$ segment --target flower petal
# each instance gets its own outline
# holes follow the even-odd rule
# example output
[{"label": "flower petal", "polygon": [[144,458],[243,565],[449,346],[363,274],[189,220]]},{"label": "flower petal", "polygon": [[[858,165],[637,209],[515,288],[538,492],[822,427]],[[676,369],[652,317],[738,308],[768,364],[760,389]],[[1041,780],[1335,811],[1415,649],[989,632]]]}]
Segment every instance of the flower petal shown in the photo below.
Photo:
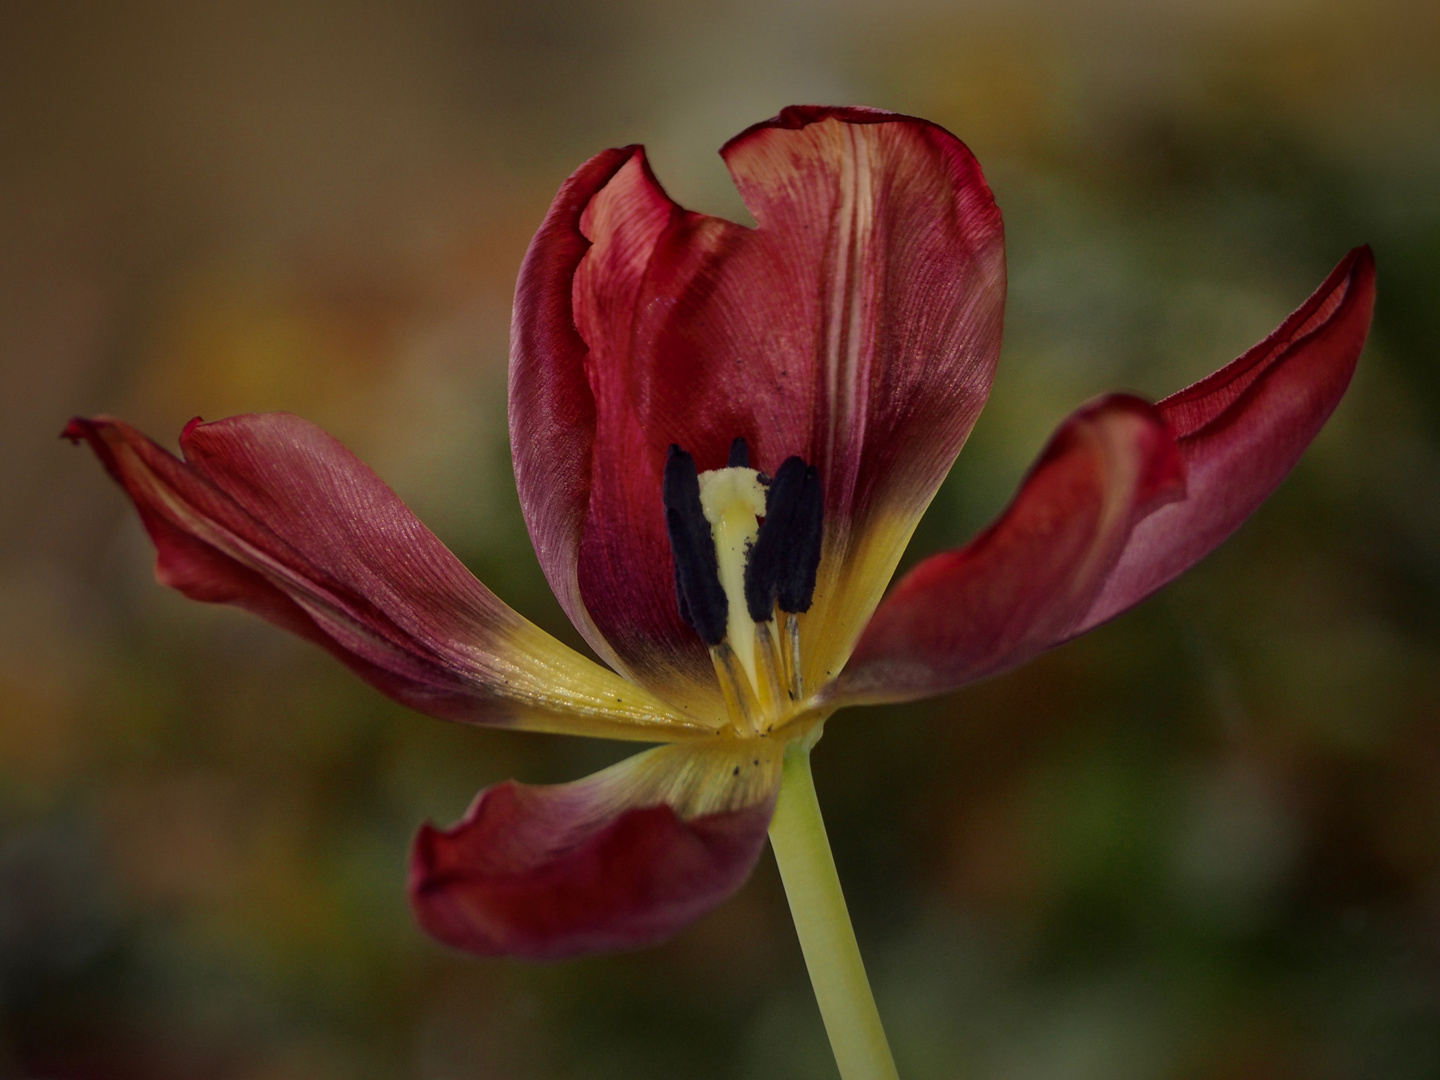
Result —
[{"label": "flower petal", "polygon": [[545,959],[652,944],[666,938],[720,903],[744,882],[762,850],[780,781],[783,744],[778,740],[710,740],[649,750],[578,782],[554,786],[531,786],[508,781],[481,792],[462,821],[446,831],[424,825],[412,850],[409,888],[412,905],[424,929],[446,943],[474,953]]},{"label": "flower petal", "polygon": [[1078,634],[1128,609],[1179,575],[1219,545],[1248,518],[1288,474],[1334,410],[1348,386],[1368,333],[1374,301],[1374,260],[1368,246],[1352,250],[1314,294],[1269,337],[1230,364],[1156,406],[1176,434],[1187,477],[1187,498],[1158,511],[1136,527],[1114,570],[1090,610],[1072,632]]},{"label": "flower petal", "polygon": [[826,631],[807,643],[807,663],[820,667],[844,653],[878,599],[916,521],[957,453],[988,393],[999,345],[1004,293],[1003,239],[999,213],[971,154],[952,135],[927,122],[872,110],[793,108],[735,138],[721,151],[759,226],[756,230],[682,210],[661,191],[636,147],[591,160],[563,186],[521,269],[512,342],[512,441],[523,506],[546,572],[578,628],[617,666],[700,717],[723,711],[704,647],[678,616],[660,496],[663,461],[672,442],[692,453],[703,470],[724,465],[733,438],[747,439],[756,468],[772,470],[793,453],[820,467],[826,490],[827,549],[810,625]]},{"label": "flower petal", "polygon": [[576,326],[572,300],[574,274],[591,245],[578,226],[581,216],[591,201],[639,151],[635,146],[603,152],[590,160],[563,183],[529,248],[519,276],[512,315],[509,385],[509,428],[518,493],[535,550],[549,582],[567,615],[594,649],[619,671],[625,666],[592,621],[581,596],[578,578],[578,550],[590,496],[596,417],[595,399],[586,372],[587,347]]},{"label": "flower petal", "polygon": [[1114,395],[1082,408],[1059,428],[1002,516],[966,546],[931,557],[914,568],[887,596],[864,631],[843,674],[819,695],[824,705],[909,699],[940,693],[1015,666],[1066,637],[1091,606],[1137,522],[1160,506],[1184,496],[1183,468],[1172,434],[1154,407],[1132,396]]},{"label": "flower petal", "polygon": [[373,472],[321,429],[291,414],[271,413],[188,425],[180,438],[185,460],[176,458],[125,423],[104,417],[72,420],[65,433],[74,442],[84,438],[134,502],[157,549],[157,578],[194,599],[235,604],[320,644],[385,693],[424,713],[455,720],[621,738],[660,740],[707,732],[682,720],[650,695],[575,653],[515,613],[485,588]]}]

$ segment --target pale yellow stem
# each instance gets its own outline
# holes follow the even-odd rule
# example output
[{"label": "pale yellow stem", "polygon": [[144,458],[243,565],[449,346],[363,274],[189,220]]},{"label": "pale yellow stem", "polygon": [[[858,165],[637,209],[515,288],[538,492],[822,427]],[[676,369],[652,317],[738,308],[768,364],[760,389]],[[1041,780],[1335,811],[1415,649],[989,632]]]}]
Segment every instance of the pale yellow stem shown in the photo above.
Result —
[{"label": "pale yellow stem", "polygon": [[782,785],[769,833],[824,1024],[843,1080],[897,1080],[896,1070],[861,959],[822,820],[811,773],[808,747],[802,739],[786,749]]}]

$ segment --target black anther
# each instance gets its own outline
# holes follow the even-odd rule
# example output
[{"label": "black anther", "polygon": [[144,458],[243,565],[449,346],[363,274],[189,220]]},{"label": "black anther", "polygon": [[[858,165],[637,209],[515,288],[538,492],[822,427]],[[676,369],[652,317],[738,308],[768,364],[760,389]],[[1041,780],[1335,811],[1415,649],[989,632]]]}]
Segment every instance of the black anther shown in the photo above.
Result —
[{"label": "black anther", "polygon": [[814,466],[806,466],[794,516],[790,543],[786,545],[787,561],[777,586],[777,607],[788,613],[804,613],[812,606],[823,542],[823,492],[818,471]]},{"label": "black anther", "polygon": [[727,467],[737,467],[748,468],[750,459],[747,441],[742,437],[737,437],[732,441],[727,462]]},{"label": "black anther", "polygon": [[677,599],[681,616],[709,646],[716,646],[725,639],[729,604],[718,576],[718,561],[712,533],[700,501],[698,475],[693,457],[672,443],[667,456],[662,488],[667,530],[674,560]]},{"label": "black anther", "polygon": [[771,620],[775,606],[786,612],[800,613],[808,610],[813,600],[823,532],[823,499],[817,470],[795,455],[782,462],[769,486],[765,516],[747,560],[744,583],[747,609],[754,622]]}]

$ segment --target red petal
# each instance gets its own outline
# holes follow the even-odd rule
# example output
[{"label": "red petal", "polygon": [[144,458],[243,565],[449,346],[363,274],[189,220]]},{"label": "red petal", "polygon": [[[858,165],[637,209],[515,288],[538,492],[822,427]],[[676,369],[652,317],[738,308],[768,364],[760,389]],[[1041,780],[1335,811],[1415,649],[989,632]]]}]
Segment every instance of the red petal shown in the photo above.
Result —
[{"label": "red petal", "polygon": [[559,786],[531,786],[508,781],[481,792],[462,821],[447,831],[423,826],[412,851],[409,887],[412,905],[422,926],[441,941],[474,953],[545,959],[652,944],[666,938],[720,903],[746,880],[763,846],[780,779],[780,744],[730,741],[658,748],[583,780]]},{"label": "red petal", "polygon": [[618,667],[618,657],[592,624],[579,590],[576,554],[589,500],[596,416],[595,401],[584,366],[588,349],[576,326],[572,302],[573,279],[590,245],[578,225],[589,202],[639,150],[634,147],[607,151],[590,160],[563,184],[529,248],[519,276],[512,316],[509,386],[509,424],[517,488],[535,550],[551,586],[570,619],[596,651]]},{"label": "red petal", "polygon": [[1351,251],[1314,294],[1270,336],[1226,367],[1159,403],[1158,408],[1176,434],[1187,477],[1187,499],[1164,508],[1136,527],[1115,569],[1091,610],[1073,632],[1077,634],[1133,606],[1203,558],[1239,527],[1284,479],[1334,410],[1348,386],[1368,333],[1374,301],[1374,261],[1368,246]]},{"label": "red petal", "polygon": [[1173,438],[1154,407],[1136,398],[1118,394],[1081,409],[1058,430],[1001,518],[963,548],[937,555],[918,565],[894,588],[866,627],[843,674],[820,695],[826,704],[907,699],[941,693],[1017,665],[1065,637],[1090,607],[1136,523],[1164,503],[1184,496],[1183,468]]},{"label": "red petal", "polygon": [[[724,464],[733,437],[747,438],[756,466],[769,471],[792,453],[820,466],[826,486],[827,550],[843,560],[848,537],[881,516],[919,515],[956,454],[986,397],[998,351],[1004,290],[1001,219],[973,157],[953,136],[924,121],[866,110],[792,109],[732,140],[722,152],[760,227],[753,230],[679,209],[658,187],[637,148],[594,158],[563,187],[521,270],[512,353],[512,436],[523,505],[549,578],[582,631],[623,669],[700,710],[721,710],[705,649],[678,617],[659,491],[665,451],[672,441],[693,452],[702,470]],[[876,563],[898,559],[904,536]]]},{"label": "red petal", "polygon": [[124,422],[103,418],[73,420],[64,434],[76,441],[85,439],[132,498],[157,549],[157,578],[196,600],[236,604],[320,644],[385,693],[421,711],[450,719],[649,739],[684,734],[663,704],[569,650],[512,611],[481,585],[380,479],[332,437],[298,417],[277,413],[189,424],[180,438],[186,460],[177,459]]}]

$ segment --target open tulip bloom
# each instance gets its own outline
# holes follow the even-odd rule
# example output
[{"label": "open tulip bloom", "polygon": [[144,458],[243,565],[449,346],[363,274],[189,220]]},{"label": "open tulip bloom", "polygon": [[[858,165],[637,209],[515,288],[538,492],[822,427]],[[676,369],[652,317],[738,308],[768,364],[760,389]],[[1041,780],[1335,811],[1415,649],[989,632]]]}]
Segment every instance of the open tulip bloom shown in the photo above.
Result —
[{"label": "open tulip bloom", "polygon": [[458,825],[419,830],[410,863],[409,895],[419,923],[439,940],[472,953],[546,959],[657,943],[714,907],[745,882],[769,834],[841,1073],[848,1078],[895,1075],[819,818],[808,758],[828,718],[844,705],[903,701],[941,694],[1004,671],[1125,611],[1184,571],[1229,536],[1285,477],[1344,394],[1368,331],[1374,296],[1373,257],[1357,248],[1274,333],[1228,366],[1157,404],[1119,393],[1084,404],[1055,431],[1001,517],[963,547],[931,556],[885,592],[913,529],[965,441],[988,395],[1000,349],[1006,276],[1001,216],[973,155],[945,129],[918,119],[869,109],[794,107],[730,140],[721,153],[759,227],[752,229],[680,208],[662,191],[638,146],[601,152],[564,182],[529,249],[519,275],[510,344],[509,426],[519,498],[541,566],[571,621],[610,670],[579,655],[510,609],[474,577],[373,472],[315,425],[283,412],[188,424],[179,459],[118,419],[74,419],[65,434],[88,443],[133,501],[158,551],[157,579],[197,600],[238,605],[319,644],[386,695],[449,721],[662,744],[576,782],[542,787],[507,781],[482,791]]}]

